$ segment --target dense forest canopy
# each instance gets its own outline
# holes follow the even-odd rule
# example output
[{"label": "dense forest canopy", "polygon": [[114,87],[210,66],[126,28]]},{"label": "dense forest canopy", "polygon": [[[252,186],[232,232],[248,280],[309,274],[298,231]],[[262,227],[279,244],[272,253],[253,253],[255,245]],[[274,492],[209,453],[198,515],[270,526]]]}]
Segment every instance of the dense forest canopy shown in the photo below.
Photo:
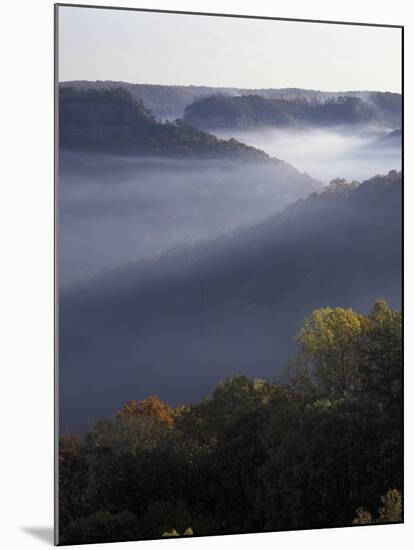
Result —
[{"label": "dense forest canopy", "polygon": [[253,162],[270,160],[265,153],[241,143],[234,139],[224,140],[194,128],[180,119],[170,122],[160,123],[141,101],[137,101],[123,88],[98,90],[90,89],[78,90],[71,87],[62,87],[59,93],[59,147],[86,152],[102,152],[123,155],[146,155],[157,156],[213,158]]},{"label": "dense forest canopy", "polygon": [[196,127],[213,129],[218,128],[240,128],[275,127],[332,126],[379,123],[383,121],[378,117],[378,113],[373,105],[359,98],[346,96],[319,101],[304,98],[294,99],[270,99],[255,95],[249,95],[232,97],[224,95],[216,95],[200,99],[189,105],[185,109],[184,120]]},{"label": "dense forest canopy", "polygon": [[237,375],[220,382],[210,396],[196,403],[172,407],[154,395],[140,401],[129,400],[113,418],[99,421],[82,437],[67,433],[60,438],[59,457],[60,537],[64,544],[155,538],[166,536],[208,535],[398,522],[402,520],[403,457],[402,452],[402,314],[390,308],[384,300],[378,298],[368,315],[350,309],[326,307],[314,310],[297,333],[298,351],[289,363],[287,378],[269,381]]},{"label": "dense forest canopy", "polygon": [[105,90],[122,87],[131,93],[135,100],[141,100],[157,117],[174,119],[183,117],[185,108],[193,102],[206,97],[219,94],[230,96],[236,96],[255,95],[270,99],[301,100],[322,102],[342,97],[348,97],[359,98],[374,108],[378,119],[383,121],[387,125],[394,128],[401,127],[401,94],[388,92],[353,91],[333,92],[295,88],[267,89],[247,89],[227,87],[187,86],[138,84],[116,81],[71,81],[60,83],[60,88],[73,87],[80,90],[87,89]]},{"label": "dense forest canopy", "polygon": [[336,180],[321,193],[315,193],[261,223],[203,242],[175,247],[155,258],[134,262],[93,279],[61,291],[60,302],[61,400],[61,420],[63,427],[84,425],[86,419],[108,415],[120,401],[135,393],[140,398],[155,391],[174,404],[182,400],[196,400],[206,394],[218,379],[238,372],[267,378],[280,369],[294,350],[291,341],[301,322],[313,309],[328,305],[356,308],[365,312],[377,296],[382,296],[394,307],[401,306],[401,173],[391,172],[359,184]]}]

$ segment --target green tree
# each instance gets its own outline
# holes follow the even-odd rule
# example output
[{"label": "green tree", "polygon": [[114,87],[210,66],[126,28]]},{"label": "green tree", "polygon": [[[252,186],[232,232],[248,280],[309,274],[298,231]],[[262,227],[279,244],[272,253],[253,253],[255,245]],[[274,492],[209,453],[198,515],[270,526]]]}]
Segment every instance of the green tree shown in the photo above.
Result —
[{"label": "green tree", "polygon": [[[63,436],[60,441],[60,505],[62,542],[73,543],[191,535],[193,530],[198,535],[253,531],[327,527],[343,525],[397,522],[402,519],[402,314],[393,310],[382,300],[378,300],[367,317],[343,308],[325,308],[314,311],[298,334],[299,352],[291,364],[294,373],[286,383],[275,383],[236,375],[218,384],[211,396],[198,403],[172,408],[154,395],[140,402],[128,401],[112,420],[99,421],[84,437]],[[370,511],[378,508],[379,495],[383,495],[375,518]]]},{"label": "green tree", "polygon": [[395,405],[400,406],[402,402],[402,385],[403,363],[402,336],[402,313],[392,310],[382,298],[375,302],[373,309],[368,318],[368,322],[360,350],[360,377],[362,378],[363,390],[374,394],[375,398],[387,402],[390,406]]},{"label": "green tree", "polygon": [[352,523],[355,525],[367,525],[375,523],[375,522],[370,512],[369,512],[365,510],[361,507],[358,507],[356,511],[356,516],[353,520]]},{"label": "green tree", "polygon": [[302,327],[296,337],[300,349],[299,354],[300,364],[305,367],[311,377],[315,379],[319,390],[324,394],[332,396],[341,396],[345,391],[354,390],[358,385],[359,343],[367,322],[364,316],[350,309],[326,307],[315,310],[310,317],[306,318]]},{"label": "green tree", "polygon": [[374,519],[371,513],[360,507],[356,510],[356,516],[352,523],[361,525],[362,524],[385,523],[398,523],[402,521],[402,497],[400,492],[395,489],[389,489],[385,495],[381,496],[380,501],[381,503],[379,509],[377,518]]},{"label": "green tree", "polygon": [[401,495],[399,491],[395,489],[390,489],[386,494],[381,497],[381,504],[379,509],[379,513],[378,522],[383,523],[402,522],[402,499]]}]

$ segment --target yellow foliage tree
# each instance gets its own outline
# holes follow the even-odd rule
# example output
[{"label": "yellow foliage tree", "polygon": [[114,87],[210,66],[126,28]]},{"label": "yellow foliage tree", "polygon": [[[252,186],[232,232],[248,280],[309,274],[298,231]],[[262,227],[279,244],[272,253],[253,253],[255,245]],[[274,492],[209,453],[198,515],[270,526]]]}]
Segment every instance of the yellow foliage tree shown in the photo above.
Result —
[{"label": "yellow foliage tree", "polygon": [[318,383],[327,391],[335,395],[349,389],[353,389],[357,382],[357,367],[359,342],[368,321],[366,317],[353,311],[352,309],[326,307],[315,310],[304,322],[302,329],[297,334],[296,339],[299,344],[301,356],[310,367]]},{"label": "yellow foliage tree", "polygon": [[126,402],[116,416],[120,419],[127,419],[135,416],[139,411],[138,405],[136,401],[135,400],[131,400],[131,401]]},{"label": "yellow foliage tree", "polygon": [[143,415],[155,419],[171,428],[174,425],[175,413],[173,408],[164,402],[157,396],[151,396],[141,401],[138,405],[135,400],[128,401],[124,405],[118,412],[116,416],[119,420],[127,420],[135,417],[139,415]]},{"label": "yellow foliage tree", "polygon": [[141,414],[149,416],[158,420],[162,423],[167,425],[168,427],[172,427],[174,424],[174,409],[169,405],[164,402],[157,396],[151,396],[146,399],[141,401],[139,405],[139,411]]}]

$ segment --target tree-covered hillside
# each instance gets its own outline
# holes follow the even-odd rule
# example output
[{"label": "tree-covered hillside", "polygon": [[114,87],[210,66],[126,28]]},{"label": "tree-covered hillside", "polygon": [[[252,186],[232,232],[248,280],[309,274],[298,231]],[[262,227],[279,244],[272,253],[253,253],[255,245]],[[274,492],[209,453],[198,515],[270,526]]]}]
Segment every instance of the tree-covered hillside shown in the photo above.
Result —
[{"label": "tree-covered hillside", "polygon": [[62,291],[60,296],[61,418],[63,426],[81,425],[89,418],[107,415],[120,400],[156,392],[172,403],[202,398],[217,380],[235,373],[266,377],[274,375],[284,364],[293,351],[292,338],[302,321],[313,309],[325,306],[353,307],[366,312],[377,296],[382,296],[395,308],[401,304],[401,173],[392,172],[385,176],[378,176],[359,185],[337,180],[323,192],[300,201],[262,223],[208,241],[172,248],[157,258],[134,262],[89,281]]},{"label": "tree-covered hillside", "polygon": [[[59,494],[60,544],[74,544],[195,535],[210,535],[345,526],[355,524],[397,523],[402,521],[403,460],[402,391],[402,316],[379,298],[366,316],[351,309],[324,307],[312,312],[297,333],[298,353],[291,359],[286,380],[268,381],[238,375],[220,382],[209,396],[198,402],[172,407],[154,395],[138,402],[131,397],[113,416],[94,424],[83,437],[66,434],[59,439]],[[98,377],[88,396],[93,399],[99,383]]]},{"label": "tree-covered hillside", "polygon": [[268,160],[268,156],[263,152],[243,144],[234,139],[224,140],[194,128],[182,120],[160,123],[144,106],[143,102],[134,100],[130,93],[122,88],[101,91],[92,89],[79,90],[69,87],[62,87],[59,93],[59,144],[61,148],[77,150],[84,152],[102,152],[121,155],[140,155],[155,156],[215,158],[231,160],[239,160],[251,162]]},{"label": "tree-covered hillside", "polygon": [[80,90],[90,89],[105,90],[122,87],[130,93],[136,101],[142,101],[157,117],[173,119],[183,117],[185,107],[194,102],[205,97],[218,94],[232,96],[257,95],[267,99],[302,100],[323,102],[341,97],[353,97],[358,98],[373,106],[377,114],[377,118],[383,121],[387,125],[396,128],[401,126],[401,94],[388,92],[353,91],[333,92],[295,88],[267,89],[247,89],[231,87],[185,86],[145,84],[139,84],[117,81],[72,81],[60,83],[60,88],[73,87]]},{"label": "tree-covered hillside", "polygon": [[186,107],[184,119],[189,123],[197,127],[213,129],[217,128],[234,129],[239,129],[265,127],[275,127],[328,126],[362,124],[380,122],[374,107],[370,104],[357,97],[341,97],[322,101],[303,99],[269,99],[256,95],[250,95],[231,97],[224,95],[217,95],[204,98],[194,102]]}]

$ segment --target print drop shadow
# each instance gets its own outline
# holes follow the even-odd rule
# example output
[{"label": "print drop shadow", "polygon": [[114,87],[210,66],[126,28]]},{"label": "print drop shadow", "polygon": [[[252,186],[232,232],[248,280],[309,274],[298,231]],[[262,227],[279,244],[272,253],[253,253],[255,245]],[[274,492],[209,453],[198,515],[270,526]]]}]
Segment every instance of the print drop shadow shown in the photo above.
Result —
[{"label": "print drop shadow", "polygon": [[54,535],[53,527],[22,527],[21,529],[28,534],[40,540],[49,544],[50,545],[54,545],[54,540],[53,533]]}]

